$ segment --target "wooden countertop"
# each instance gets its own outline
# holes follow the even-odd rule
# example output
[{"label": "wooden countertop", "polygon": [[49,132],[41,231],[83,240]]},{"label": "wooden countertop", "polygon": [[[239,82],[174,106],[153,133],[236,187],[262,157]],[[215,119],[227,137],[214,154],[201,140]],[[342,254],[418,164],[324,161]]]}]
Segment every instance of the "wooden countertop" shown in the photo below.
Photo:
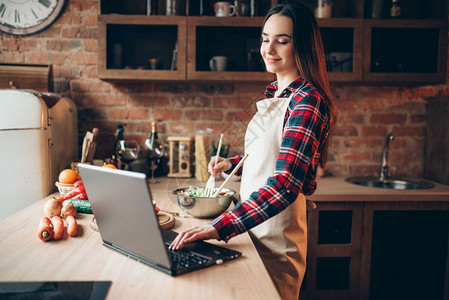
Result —
[{"label": "wooden countertop", "polygon": [[[107,248],[103,246],[99,233],[91,229],[88,224],[94,215],[78,214],[77,219],[79,224],[78,237],[72,238],[65,233],[62,239],[57,241],[43,242],[37,238],[38,223],[43,214],[43,207],[47,197],[0,222],[0,281],[92,281],[96,280],[113,281],[106,299],[260,299],[280,299],[278,294],[248,234],[242,234],[230,240],[226,247],[242,252],[243,256],[230,262],[174,277],[168,275]],[[160,183],[150,185],[153,196],[162,210],[181,211],[170,198],[170,191],[176,188],[197,184],[194,179],[174,179],[162,178]],[[203,224],[210,221],[187,217],[176,219],[175,231],[197,224]],[[237,189],[239,183],[232,183],[227,187]],[[210,241],[224,246],[224,242]]]},{"label": "wooden countertop", "polygon": [[318,185],[317,190],[314,195],[307,197],[309,199],[318,202],[346,201],[350,202],[357,201],[363,202],[380,201],[449,201],[449,186],[426,180],[424,180],[435,184],[435,187],[431,189],[413,190],[397,190],[381,188],[376,188],[361,186],[346,182],[344,177],[323,177],[318,180]]}]

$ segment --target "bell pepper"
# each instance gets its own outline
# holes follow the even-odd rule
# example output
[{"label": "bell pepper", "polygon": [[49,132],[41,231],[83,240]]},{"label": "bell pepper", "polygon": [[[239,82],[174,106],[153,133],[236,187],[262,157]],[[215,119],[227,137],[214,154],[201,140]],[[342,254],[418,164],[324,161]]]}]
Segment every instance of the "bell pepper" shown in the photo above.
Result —
[{"label": "bell pepper", "polygon": [[87,194],[84,192],[82,192],[70,198],[67,199],[85,200],[88,200]]},{"label": "bell pepper", "polygon": [[87,194],[85,190],[83,182],[80,180],[76,182],[75,181],[74,188],[69,191],[66,195],[62,197],[58,197],[58,200],[61,202],[68,199],[73,199],[88,200]]}]

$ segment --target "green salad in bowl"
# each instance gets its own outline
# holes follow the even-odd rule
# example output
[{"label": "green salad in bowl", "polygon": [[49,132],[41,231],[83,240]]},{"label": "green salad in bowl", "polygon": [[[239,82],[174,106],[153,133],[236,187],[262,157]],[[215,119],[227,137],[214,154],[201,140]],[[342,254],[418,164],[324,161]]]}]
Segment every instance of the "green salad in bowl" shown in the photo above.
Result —
[{"label": "green salad in bowl", "polygon": [[[206,193],[206,189],[203,187],[194,187],[190,186],[187,190],[179,190],[178,196],[179,195],[181,195],[189,197],[207,197],[211,198]],[[218,197],[222,197],[231,196],[235,194],[235,192],[231,190],[223,189],[222,190],[217,196]],[[218,190],[218,188],[214,188],[213,191],[212,195],[214,195]]]}]

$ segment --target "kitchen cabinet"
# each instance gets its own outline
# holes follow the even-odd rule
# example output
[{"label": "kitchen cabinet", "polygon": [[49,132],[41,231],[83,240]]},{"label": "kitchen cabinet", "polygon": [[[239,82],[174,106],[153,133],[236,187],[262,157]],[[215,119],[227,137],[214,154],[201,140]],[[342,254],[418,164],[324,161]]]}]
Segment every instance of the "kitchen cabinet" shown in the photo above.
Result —
[{"label": "kitchen cabinet", "polygon": [[385,81],[393,83],[406,82],[444,82],[446,75],[447,37],[447,22],[444,20],[364,20],[364,45],[365,53],[363,63],[363,81],[368,82],[381,82]]},{"label": "kitchen cabinet", "polygon": [[[176,6],[175,16],[166,9],[165,0],[151,1],[135,0],[131,1],[103,0],[100,4],[99,31],[99,61],[98,65],[99,77],[106,80],[167,81],[268,82],[274,76],[265,72],[258,51],[260,33],[263,17],[269,7],[283,0],[257,0],[251,16],[215,17],[212,10],[213,1],[171,0]],[[318,18],[323,38],[330,81],[336,84],[352,83],[375,84],[432,83],[445,82],[447,53],[447,0],[410,0],[402,5],[403,19],[390,19],[388,15],[390,1],[384,0],[333,0],[332,18]],[[228,56],[228,67],[226,71],[214,72],[210,70],[209,61],[215,55]],[[162,62],[158,70],[148,70],[150,58],[157,58]],[[376,16],[373,11],[375,6],[371,3],[383,3]],[[301,0],[301,2],[314,9],[315,1]]]},{"label": "kitchen cabinet", "polygon": [[317,209],[308,212],[308,252],[306,277],[301,290],[301,299],[448,299],[449,275],[448,245],[449,227],[449,197],[446,195],[446,201],[430,201],[413,199],[397,201],[397,197],[393,194],[389,196],[376,196],[377,200],[357,200],[347,197],[346,201],[331,200],[317,201]]},{"label": "kitchen cabinet", "polygon": [[[187,80],[198,81],[251,81],[268,82],[274,80],[274,76],[265,71],[259,51],[260,37],[260,25],[263,21],[263,17],[246,18],[244,17],[189,17],[188,22],[188,33],[189,31],[187,47],[188,48],[187,67]],[[227,56],[227,70],[222,72],[211,72],[209,61],[214,56]]]},{"label": "kitchen cabinet", "polygon": [[320,19],[318,20],[326,54],[327,67],[330,81],[336,83],[362,82],[363,76],[362,70],[363,52],[363,20],[350,18],[332,18],[330,19]]},{"label": "kitchen cabinet", "polygon": [[359,293],[359,284],[361,261],[362,227],[363,213],[363,203],[342,203],[328,203],[318,204],[317,208],[308,212],[308,238],[307,267],[306,274],[301,293],[301,299],[358,299]]},{"label": "kitchen cabinet", "polygon": [[[186,18],[178,16],[153,16],[149,17],[141,15],[124,15],[112,14],[99,16],[99,39],[98,43],[99,49],[98,70],[99,78],[107,80],[185,80],[186,40]],[[150,59],[159,59],[159,64],[156,69],[150,69]]]},{"label": "kitchen cabinet", "polygon": [[373,225],[369,228],[372,229],[371,251],[366,251],[366,256],[371,255],[369,286],[369,299],[374,300],[380,299],[384,300],[393,299],[447,299],[447,269],[449,214],[447,209],[438,210],[438,205],[423,206],[419,207],[415,205],[402,205],[391,211],[391,205],[380,205],[372,204],[366,206],[366,219]]}]

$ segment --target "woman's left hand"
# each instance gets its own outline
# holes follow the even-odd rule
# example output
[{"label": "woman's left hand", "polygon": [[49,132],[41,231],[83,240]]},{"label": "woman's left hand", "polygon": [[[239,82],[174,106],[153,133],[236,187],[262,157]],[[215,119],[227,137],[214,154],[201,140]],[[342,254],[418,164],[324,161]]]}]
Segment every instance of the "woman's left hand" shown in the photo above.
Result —
[{"label": "woman's left hand", "polygon": [[184,244],[198,240],[219,239],[219,235],[215,228],[211,225],[207,225],[203,226],[199,226],[193,227],[182,232],[178,234],[174,241],[170,244],[170,249],[179,250],[183,248]]}]

